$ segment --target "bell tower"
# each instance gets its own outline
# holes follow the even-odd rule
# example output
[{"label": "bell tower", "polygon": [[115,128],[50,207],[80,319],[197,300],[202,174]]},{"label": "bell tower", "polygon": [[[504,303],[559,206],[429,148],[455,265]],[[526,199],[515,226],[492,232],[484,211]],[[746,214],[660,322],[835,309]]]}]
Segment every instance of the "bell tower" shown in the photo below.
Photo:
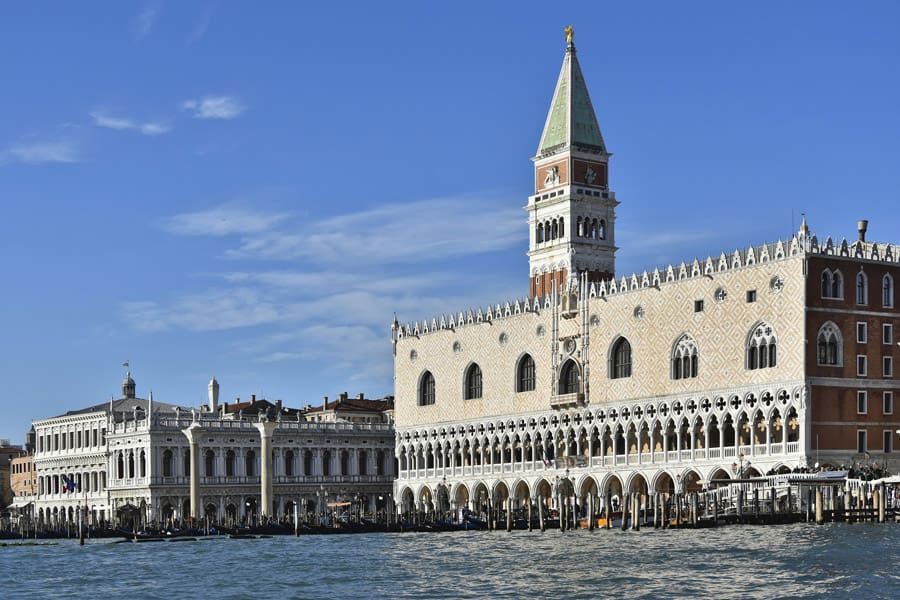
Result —
[{"label": "bell tower", "polygon": [[615,273],[615,193],[608,188],[608,164],[611,154],[607,151],[577,58],[571,26],[566,28],[567,47],[537,153],[534,158],[535,192],[524,209],[528,212],[529,236],[530,295],[534,297],[549,294],[555,281],[561,290],[569,277],[579,277],[586,272],[588,281],[599,281],[611,278]]}]

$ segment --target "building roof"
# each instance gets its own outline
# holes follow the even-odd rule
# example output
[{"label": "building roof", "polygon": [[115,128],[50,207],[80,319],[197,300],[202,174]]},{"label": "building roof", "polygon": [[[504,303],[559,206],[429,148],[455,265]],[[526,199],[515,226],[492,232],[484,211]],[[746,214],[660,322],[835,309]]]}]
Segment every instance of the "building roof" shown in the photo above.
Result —
[{"label": "building roof", "polygon": [[574,43],[568,42],[562,66],[538,149],[538,156],[557,150],[575,146],[592,151],[605,153],[606,149],[580,66],[576,54]]},{"label": "building roof", "polygon": [[[69,411],[56,417],[71,416],[96,412],[102,412],[109,414],[112,405],[112,412],[121,413],[133,412],[137,408],[142,411],[146,412],[148,410],[149,400],[138,398],[120,398],[120,399],[93,405],[85,408]],[[178,406],[153,400],[153,412],[173,412],[178,408],[181,410],[191,411],[189,407]]]},{"label": "building roof", "polygon": [[394,409],[394,399],[391,395],[381,399],[349,398],[344,395],[335,400],[330,402],[326,399],[322,406],[308,407],[304,410],[304,414],[310,414],[338,410],[344,412],[382,412]]},{"label": "building roof", "polygon": [[222,404],[221,407],[225,414],[233,414],[242,413],[248,415],[252,415],[261,413],[265,413],[274,417],[279,412],[284,416],[295,416],[303,412],[299,409],[284,407],[279,399],[273,403],[265,399],[256,399],[255,397],[248,401]]}]

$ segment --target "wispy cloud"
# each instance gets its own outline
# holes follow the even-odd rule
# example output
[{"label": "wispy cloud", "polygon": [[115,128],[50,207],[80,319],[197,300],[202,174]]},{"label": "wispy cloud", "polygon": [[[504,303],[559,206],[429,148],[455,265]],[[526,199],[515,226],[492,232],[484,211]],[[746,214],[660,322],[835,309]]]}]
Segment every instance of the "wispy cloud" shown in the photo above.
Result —
[{"label": "wispy cloud", "polygon": [[184,213],[172,217],[162,222],[162,228],[169,233],[180,235],[199,235],[220,236],[236,234],[243,235],[256,234],[270,230],[288,217],[286,214],[257,211],[229,205],[222,205],[215,208],[203,211]]},{"label": "wispy cloud", "polygon": [[164,331],[172,329],[184,329],[192,331],[214,331],[232,329],[274,322],[279,319],[279,311],[274,305],[263,298],[257,290],[244,288],[214,289],[201,293],[182,296],[169,305],[163,305],[156,301],[143,301],[127,302],[122,305],[122,314],[125,321],[138,331],[151,332]]},{"label": "wispy cloud", "polygon": [[209,5],[202,13],[199,20],[188,36],[187,41],[188,46],[202,39],[205,35],[207,31],[215,9],[215,5]]},{"label": "wispy cloud", "polygon": [[[242,236],[238,247],[227,250],[224,256],[234,259],[294,260],[305,259],[326,262],[353,262],[359,264],[407,263],[492,252],[522,243],[523,218],[519,209],[473,196],[463,196],[401,204],[395,204],[292,226],[286,219],[286,215],[244,210],[233,216],[236,223],[245,223],[251,226],[216,227],[230,209],[219,207],[201,212],[178,215],[169,220],[165,227],[170,232],[185,235],[253,234]],[[456,218],[472,212],[472,206],[479,206],[478,218]]]},{"label": "wispy cloud", "polygon": [[[229,259],[291,260],[297,264],[285,269],[242,269],[204,275],[216,281],[208,288],[122,304],[121,317],[134,329],[148,333],[181,330],[201,332],[232,330],[230,351],[258,364],[316,363],[354,381],[390,381],[392,362],[388,334],[390,321],[395,311],[403,320],[430,319],[444,312],[464,310],[514,298],[526,291],[519,275],[457,268],[442,259],[486,253],[522,243],[523,218],[519,209],[507,209],[508,199],[466,196],[388,206],[315,220],[301,219],[299,215],[230,204],[174,216],[160,224],[164,230],[174,235],[217,236],[235,245],[223,255]],[[477,219],[456,219],[457,215],[470,214],[473,206],[479,206]],[[272,246],[254,245],[259,238]]]},{"label": "wispy cloud", "polygon": [[80,161],[79,151],[73,143],[66,141],[43,141],[25,143],[11,146],[5,151],[6,159],[0,154],[0,163],[4,160],[11,160],[29,164],[58,163],[74,163]]},{"label": "wispy cloud", "polygon": [[230,120],[237,117],[246,110],[245,105],[239,100],[232,96],[222,95],[224,96],[206,96],[202,98],[185,100],[182,104],[183,109],[191,112],[193,117],[202,119]]},{"label": "wispy cloud", "polygon": [[141,122],[128,118],[111,116],[99,111],[89,113],[93,119],[96,126],[102,127],[119,131],[136,131],[144,135],[153,136],[161,135],[171,131],[171,126],[162,122]]},{"label": "wispy cloud", "polygon": [[156,2],[145,5],[144,9],[135,17],[132,25],[135,39],[140,40],[149,35],[158,17],[160,10],[160,5]]}]

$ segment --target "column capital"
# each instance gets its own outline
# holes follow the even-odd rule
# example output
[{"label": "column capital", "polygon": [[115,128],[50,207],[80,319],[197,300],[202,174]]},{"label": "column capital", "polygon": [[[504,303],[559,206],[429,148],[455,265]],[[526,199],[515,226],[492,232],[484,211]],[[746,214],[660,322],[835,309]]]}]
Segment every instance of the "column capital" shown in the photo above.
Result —
[{"label": "column capital", "polygon": [[261,421],[252,424],[258,429],[262,438],[272,438],[274,431],[277,427],[278,423],[274,421]]},{"label": "column capital", "polygon": [[187,437],[188,441],[192,444],[198,444],[203,433],[203,428],[196,422],[181,431]]}]

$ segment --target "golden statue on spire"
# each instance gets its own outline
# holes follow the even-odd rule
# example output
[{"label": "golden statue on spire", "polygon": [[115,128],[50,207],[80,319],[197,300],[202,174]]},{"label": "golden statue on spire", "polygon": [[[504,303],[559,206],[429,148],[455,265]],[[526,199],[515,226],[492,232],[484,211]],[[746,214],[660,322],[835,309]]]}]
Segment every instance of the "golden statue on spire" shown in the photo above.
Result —
[{"label": "golden statue on spire", "polygon": [[566,37],[567,44],[571,45],[573,42],[574,30],[572,26],[568,25],[564,30]]}]

